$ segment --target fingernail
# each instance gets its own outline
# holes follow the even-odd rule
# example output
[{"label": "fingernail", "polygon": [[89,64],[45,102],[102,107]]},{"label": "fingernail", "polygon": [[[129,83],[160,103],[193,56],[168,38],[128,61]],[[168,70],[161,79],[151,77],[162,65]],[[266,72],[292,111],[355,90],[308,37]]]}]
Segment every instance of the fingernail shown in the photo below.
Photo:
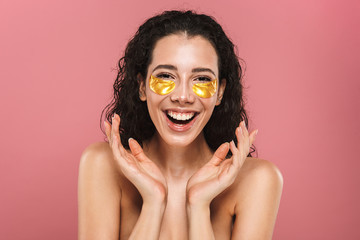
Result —
[{"label": "fingernail", "polygon": [[130,137],[128,140],[128,143],[130,143],[130,140],[134,139]]},{"label": "fingernail", "polygon": [[258,133],[258,130],[256,130],[255,135],[259,134]]},{"label": "fingernail", "polygon": [[113,113],[112,118],[113,120],[115,116],[115,113]]},{"label": "fingernail", "polygon": [[243,123],[245,128],[246,128],[246,124],[244,120]]}]

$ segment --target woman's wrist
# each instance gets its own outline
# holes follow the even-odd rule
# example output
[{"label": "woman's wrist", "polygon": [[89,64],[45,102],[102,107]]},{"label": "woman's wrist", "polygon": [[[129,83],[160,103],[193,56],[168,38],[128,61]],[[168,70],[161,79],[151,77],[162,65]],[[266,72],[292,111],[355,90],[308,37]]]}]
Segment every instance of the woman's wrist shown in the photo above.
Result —
[{"label": "woman's wrist", "polygon": [[210,213],[210,204],[204,203],[193,203],[187,202],[186,204],[186,208],[188,215],[199,214],[203,214]]},{"label": "woman's wrist", "polygon": [[199,216],[201,215],[206,217],[208,214],[210,217],[210,202],[204,201],[203,201],[200,199],[195,197],[195,195],[191,194],[190,195],[188,191],[187,193],[186,198],[186,209],[188,217],[189,220],[195,216]]},{"label": "woman's wrist", "polygon": [[159,211],[163,212],[165,210],[167,201],[165,200],[155,200],[157,201],[144,200],[143,202],[142,209],[153,209],[155,211]]},{"label": "woman's wrist", "polygon": [[144,197],[143,198],[143,206],[157,208],[155,209],[163,208],[165,209],[167,202],[167,195],[166,191],[164,192],[157,192],[157,194],[153,194],[152,196]]},{"label": "woman's wrist", "polygon": [[191,190],[187,190],[186,193],[186,204],[187,208],[198,209],[202,209],[207,208],[211,205],[210,204],[211,201],[204,199],[204,197],[198,195],[195,191]]},{"label": "woman's wrist", "polygon": [[215,239],[214,234],[211,223],[210,216],[210,208],[209,204],[187,204],[187,215],[189,227],[189,239],[191,240],[198,239],[202,239],[211,240]]},{"label": "woman's wrist", "polygon": [[150,215],[155,220],[156,218],[161,219],[162,219],[163,216],[165,211],[166,205],[165,203],[154,204],[144,203],[143,203],[141,211],[142,214],[146,215]]}]

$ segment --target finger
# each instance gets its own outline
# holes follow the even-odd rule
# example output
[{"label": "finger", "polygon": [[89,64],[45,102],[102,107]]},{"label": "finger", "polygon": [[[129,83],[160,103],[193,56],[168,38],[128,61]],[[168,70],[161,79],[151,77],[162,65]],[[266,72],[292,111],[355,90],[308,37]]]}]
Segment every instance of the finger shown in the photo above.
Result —
[{"label": "finger", "polygon": [[244,143],[248,143],[249,141],[249,133],[246,127],[245,121],[242,121],[239,125],[239,129],[241,134],[239,135],[241,136],[239,136]]},{"label": "finger", "polygon": [[236,167],[240,165],[240,162],[241,158],[239,158],[239,150],[236,146],[233,140],[232,142],[231,140],[230,145],[230,149],[232,153],[233,157],[232,158],[233,163],[232,164]]},{"label": "finger", "polygon": [[235,144],[234,141],[231,141],[230,144],[230,149],[232,153],[232,155],[238,155],[239,150],[238,149]]},{"label": "finger", "polygon": [[[241,156],[246,156],[249,148],[249,138],[245,136],[243,128],[243,122],[241,122],[239,127],[237,128],[235,134],[236,132],[237,142],[238,140],[237,148]],[[244,157],[239,157],[242,158]]]},{"label": "finger", "polygon": [[245,121],[242,121],[242,127],[241,125],[243,134],[245,137],[249,135],[246,125]]},{"label": "finger", "polygon": [[258,129],[257,129],[253,131],[252,131],[249,137],[250,141],[250,148],[252,146],[256,138],[257,132],[258,134]]},{"label": "finger", "polygon": [[114,134],[114,135],[119,132],[120,118],[118,118],[118,115],[114,113],[113,117],[112,118],[112,126],[111,131],[112,129],[112,134]]},{"label": "finger", "polygon": [[122,144],[120,138],[121,137],[117,135],[113,135],[113,137],[111,147],[114,155],[120,164],[123,166],[125,162],[129,162],[131,161],[128,155],[130,154],[125,150],[125,149]]},{"label": "finger", "polygon": [[211,164],[215,166],[218,166],[225,158],[229,150],[229,143],[226,142],[219,146],[219,147],[215,152],[212,158],[209,162]]},{"label": "finger", "polygon": [[[111,135],[112,139],[115,136],[117,136],[119,140],[120,138],[119,129],[120,123],[120,119],[118,115],[114,113],[113,117],[112,118]],[[120,143],[121,145],[121,142]]]},{"label": "finger", "polygon": [[249,151],[247,149],[250,147],[249,142],[249,135],[246,125],[245,121],[243,120],[241,123],[241,127],[240,125],[242,135],[243,143],[245,144],[244,146],[244,150],[245,152]]},{"label": "finger", "polygon": [[105,128],[105,132],[108,140],[110,144],[111,140],[111,125],[105,120],[103,123]]},{"label": "finger", "polygon": [[240,144],[238,146],[239,149],[243,155],[247,156],[250,150],[250,148],[255,140],[255,137],[258,131],[259,130],[256,130],[252,131],[249,135],[248,129],[247,131],[245,123],[243,120],[240,124],[240,132],[243,134],[237,134],[238,140]]},{"label": "finger", "polygon": [[118,138],[116,137],[118,136],[113,136],[112,139],[111,146],[113,154],[116,159],[120,160],[122,159],[121,154],[119,147],[119,142],[120,142]]},{"label": "finger", "polygon": [[127,153],[121,142],[120,133],[119,134],[120,119],[119,114],[118,116],[115,112],[112,118],[111,136],[112,139],[113,137],[114,139],[115,135],[118,141],[117,147],[119,148],[120,155],[122,156],[126,156]]},{"label": "finger", "polygon": [[142,161],[146,160],[146,156],[143,151],[142,147],[140,145],[135,139],[131,138],[129,138],[128,143],[129,141],[129,145],[131,152],[135,158],[136,158],[140,161]]},{"label": "finger", "polygon": [[243,143],[243,131],[240,125],[237,129],[236,127],[235,134],[237,138],[237,147],[239,151],[240,149],[240,147]]}]

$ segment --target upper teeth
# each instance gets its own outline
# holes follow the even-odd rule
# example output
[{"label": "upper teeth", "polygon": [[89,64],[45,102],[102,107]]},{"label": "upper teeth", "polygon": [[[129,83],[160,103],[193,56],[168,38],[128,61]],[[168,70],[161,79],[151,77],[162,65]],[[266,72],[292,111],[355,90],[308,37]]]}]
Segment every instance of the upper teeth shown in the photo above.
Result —
[{"label": "upper teeth", "polygon": [[177,120],[183,120],[183,121],[191,119],[194,115],[195,114],[194,112],[190,113],[179,113],[171,111],[168,111],[167,114],[173,118]]}]

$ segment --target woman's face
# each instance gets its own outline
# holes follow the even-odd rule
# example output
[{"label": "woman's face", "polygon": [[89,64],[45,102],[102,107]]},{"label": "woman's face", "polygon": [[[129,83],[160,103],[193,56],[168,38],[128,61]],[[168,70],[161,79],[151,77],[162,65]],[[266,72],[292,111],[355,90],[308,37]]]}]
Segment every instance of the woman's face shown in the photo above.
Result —
[{"label": "woman's face", "polygon": [[[225,80],[219,81],[218,76],[218,58],[215,50],[209,41],[200,36],[188,37],[184,34],[175,34],[164,37],[157,41],[153,50],[152,61],[148,68],[147,75],[140,87],[140,96],[141,100],[146,101],[150,116],[157,130],[158,135],[168,144],[176,146],[186,146],[193,142],[200,136],[202,137],[202,131],[212,114],[214,107],[220,103],[222,95],[224,91],[226,82]],[[209,94],[209,87],[205,87],[205,92],[196,92],[192,86],[203,86],[203,83],[209,83],[216,78],[216,84],[215,93]],[[151,77],[156,77],[151,80],[154,87],[154,79],[160,80],[166,84],[164,85],[155,82],[158,88],[165,91],[161,94],[149,84]],[[166,91],[165,85],[169,85],[168,82],[172,86],[171,90]]]}]

